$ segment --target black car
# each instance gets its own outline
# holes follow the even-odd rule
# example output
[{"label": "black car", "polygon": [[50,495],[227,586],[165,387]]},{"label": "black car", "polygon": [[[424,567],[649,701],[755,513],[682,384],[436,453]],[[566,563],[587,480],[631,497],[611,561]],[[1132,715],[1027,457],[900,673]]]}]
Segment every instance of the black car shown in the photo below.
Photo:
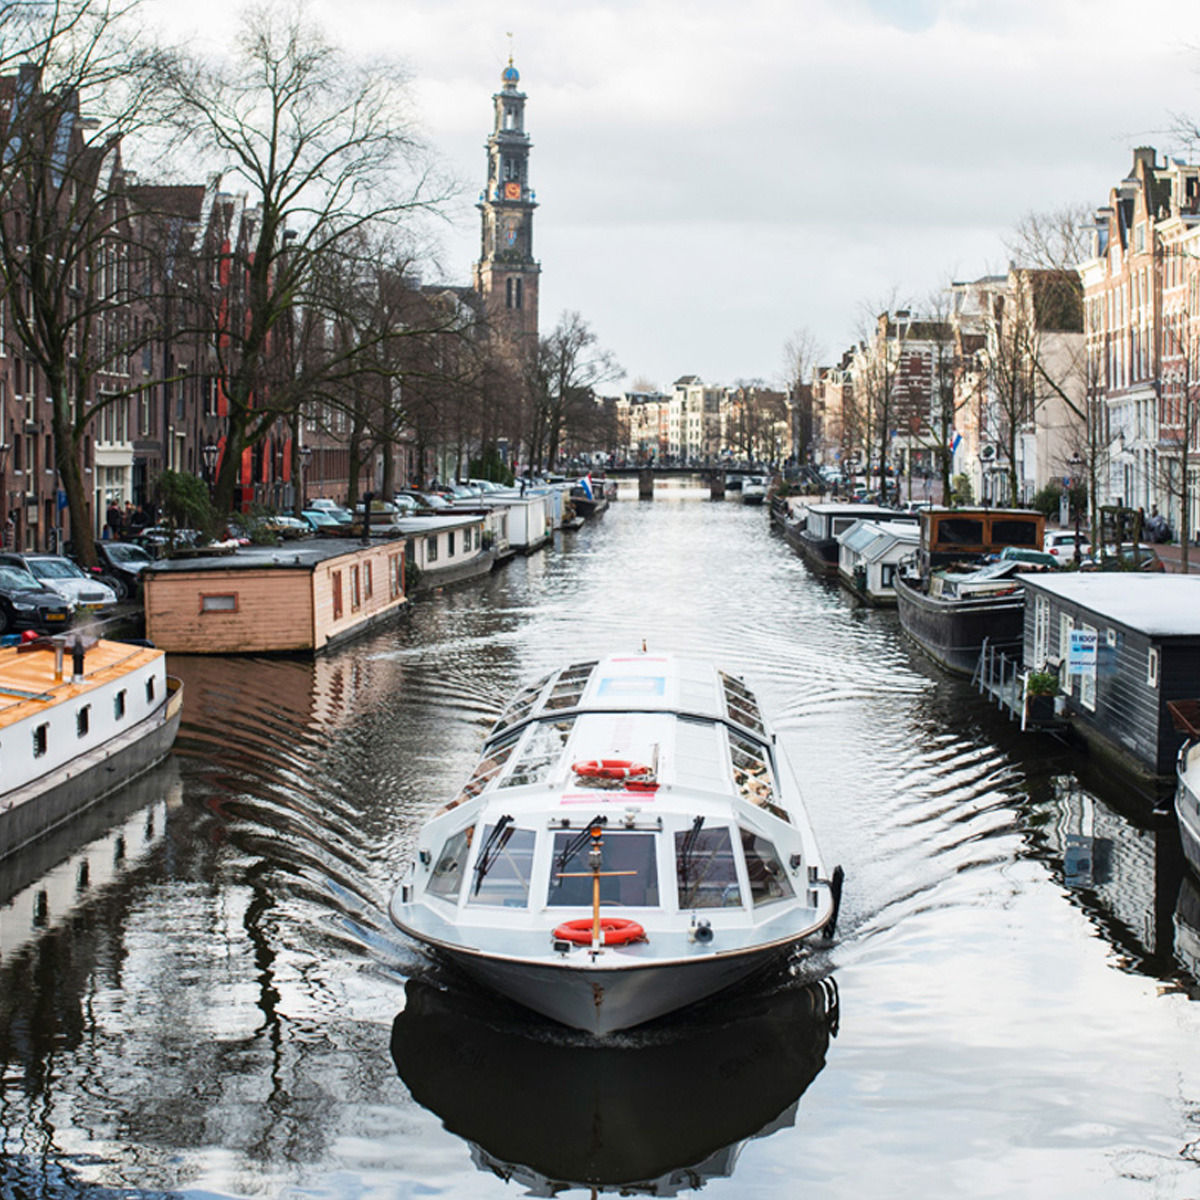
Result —
[{"label": "black car", "polygon": [[0,564],[0,635],[26,629],[48,632],[65,629],[71,622],[72,606],[60,594],[45,586],[29,571],[17,566]]},{"label": "black car", "polygon": [[115,541],[99,541],[95,543],[100,568],[83,567],[84,571],[95,571],[101,579],[115,590],[119,601],[137,597],[140,591],[143,571],[153,562],[151,555],[141,546],[131,543]]}]

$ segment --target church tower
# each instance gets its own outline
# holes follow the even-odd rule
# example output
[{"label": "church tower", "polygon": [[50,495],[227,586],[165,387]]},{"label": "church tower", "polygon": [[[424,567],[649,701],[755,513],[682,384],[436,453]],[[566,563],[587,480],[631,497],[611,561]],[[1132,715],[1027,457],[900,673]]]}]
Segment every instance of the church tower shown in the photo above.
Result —
[{"label": "church tower", "polygon": [[525,94],[519,90],[520,77],[511,57],[502,75],[502,90],[494,95],[494,126],[486,145],[488,160],[487,186],[477,205],[481,213],[481,256],[474,269],[474,286],[482,298],[484,316],[494,331],[523,352],[532,353],[538,337],[538,291],[540,266],[533,256],[533,213],[537,206],[535,193],[529,185],[528,164],[530,141],[524,127]]}]

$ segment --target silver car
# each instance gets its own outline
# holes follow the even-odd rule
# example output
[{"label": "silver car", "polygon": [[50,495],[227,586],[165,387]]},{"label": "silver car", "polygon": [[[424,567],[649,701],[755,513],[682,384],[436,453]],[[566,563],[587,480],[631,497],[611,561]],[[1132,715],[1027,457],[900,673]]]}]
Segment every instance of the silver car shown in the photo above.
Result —
[{"label": "silver car", "polygon": [[103,609],[117,604],[117,594],[108,586],[99,582],[65,557],[46,554],[4,555],[5,560],[18,563],[26,568],[45,586],[57,592],[78,609],[83,611]]}]

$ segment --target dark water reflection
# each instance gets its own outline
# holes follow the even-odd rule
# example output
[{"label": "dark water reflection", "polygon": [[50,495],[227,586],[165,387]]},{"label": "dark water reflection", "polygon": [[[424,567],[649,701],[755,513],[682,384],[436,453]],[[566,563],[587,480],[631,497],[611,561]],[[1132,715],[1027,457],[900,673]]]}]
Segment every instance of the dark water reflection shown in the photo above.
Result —
[{"label": "dark water reflection", "polygon": [[[770,534],[763,511],[685,499],[622,503],[556,552],[516,561],[481,584],[422,602],[408,622],[317,661],[174,659],[189,691],[178,751],[164,768],[0,874],[0,1196],[502,1197],[558,1185],[700,1188],[716,1196],[1200,1197],[1193,1150],[1200,1093],[1196,1006],[1200,900],[1184,878],[1171,826],[1144,822],[1122,795],[1079,781],[1062,746],[1022,736],[960,683],[948,681],[908,649],[891,614],[856,608]],[[827,857],[848,871],[839,945],[810,967],[840,993],[840,1030],[804,979],[781,981],[606,1050],[580,1048],[537,1021],[454,986],[390,928],[385,901],[422,818],[463,780],[487,728],[515,684],[570,658],[634,647],[644,639],[654,648],[701,652],[746,674],[776,717]],[[571,1128],[614,1129],[626,1119],[638,1137],[573,1142]]]}]

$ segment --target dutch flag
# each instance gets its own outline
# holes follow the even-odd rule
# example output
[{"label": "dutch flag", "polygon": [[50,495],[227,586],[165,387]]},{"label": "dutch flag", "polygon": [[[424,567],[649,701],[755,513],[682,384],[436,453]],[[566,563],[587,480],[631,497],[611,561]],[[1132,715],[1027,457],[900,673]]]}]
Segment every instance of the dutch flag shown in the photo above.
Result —
[{"label": "dutch flag", "polygon": [[950,449],[952,454],[956,453],[962,441],[962,434],[956,431],[953,436],[950,445]]},{"label": "dutch flag", "polygon": [[588,499],[594,499],[594,496],[591,484],[591,479],[590,474],[580,478],[579,483]]}]

